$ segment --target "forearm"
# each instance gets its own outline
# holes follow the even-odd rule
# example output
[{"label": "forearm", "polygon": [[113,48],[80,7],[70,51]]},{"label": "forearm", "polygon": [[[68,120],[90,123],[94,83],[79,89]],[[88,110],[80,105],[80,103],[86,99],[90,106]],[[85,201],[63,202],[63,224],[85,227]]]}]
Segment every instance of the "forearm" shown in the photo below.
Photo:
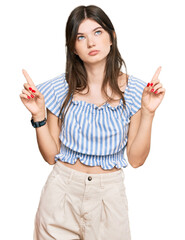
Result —
[{"label": "forearm", "polygon": [[[47,122],[46,123],[44,126],[38,128],[34,128],[36,129],[36,133],[37,141],[40,152],[44,159],[44,160],[50,164],[54,164],[55,162],[54,158],[57,153],[58,155],[59,151],[57,145],[51,135],[49,131],[48,125]],[[36,121],[41,121],[41,119],[44,119],[44,117],[38,118],[34,118],[33,116],[33,120]],[[39,118],[40,120],[38,120]]]},{"label": "forearm", "polygon": [[130,147],[129,153],[128,156],[129,163],[135,168],[140,166],[143,165],[148,155],[150,150],[151,137],[152,121],[153,123],[154,114],[151,114],[147,113],[143,110],[141,110],[141,116],[140,123],[137,134]]}]

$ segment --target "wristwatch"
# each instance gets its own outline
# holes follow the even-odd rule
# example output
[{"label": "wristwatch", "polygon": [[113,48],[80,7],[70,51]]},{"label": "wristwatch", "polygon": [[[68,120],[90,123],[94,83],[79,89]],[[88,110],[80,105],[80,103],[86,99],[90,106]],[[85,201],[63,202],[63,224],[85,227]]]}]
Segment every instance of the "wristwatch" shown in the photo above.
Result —
[{"label": "wristwatch", "polygon": [[46,117],[44,120],[36,122],[35,123],[32,117],[31,122],[32,126],[35,128],[37,128],[45,125],[47,120]]}]

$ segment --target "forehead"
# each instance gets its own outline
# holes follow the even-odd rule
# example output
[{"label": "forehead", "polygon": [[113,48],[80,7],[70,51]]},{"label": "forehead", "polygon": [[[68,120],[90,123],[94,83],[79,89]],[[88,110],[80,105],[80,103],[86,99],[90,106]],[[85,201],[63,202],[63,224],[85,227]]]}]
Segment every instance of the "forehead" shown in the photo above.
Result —
[{"label": "forehead", "polygon": [[95,28],[100,27],[102,26],[94,20],[90,19],[84,19],[79,26],[78,31],[78,32],[83,33],[87,33],[93,31]]}]

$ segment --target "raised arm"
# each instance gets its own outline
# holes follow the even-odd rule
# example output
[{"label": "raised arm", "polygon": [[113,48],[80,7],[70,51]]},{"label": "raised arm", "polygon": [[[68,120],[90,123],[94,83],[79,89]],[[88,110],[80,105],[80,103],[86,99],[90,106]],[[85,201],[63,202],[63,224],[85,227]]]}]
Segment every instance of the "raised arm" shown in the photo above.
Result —
[{"label": "raised arm", "polygon": [[[59,153],[60,149],[59,143],[57,135],[59,136],[59,128],[57,124],[57,117],[47,110],[47,121],[45,125],[36,129],[36,133],[38,145],[40,152],[44,159],[44,160],[50,164],[54,164],[55,163],[54,156]],[[24,83],[24,89],[22,90],[22,94],[18,95],[20,96],[21,100],[27,109],[31,112],[33,120],[36,122],[38,121],[42,121],[45,117],[45,104],[44,97],[38,90],[32,80],[28,74],[25,70],[22,70],[23,74],[28,82]]]},{"label": "raised arm", "polygon": [[164,96],[165,92],[165,90],[159,80],[158,77],[161,70],[161,67],[159,67],[154,75],[153,79],[152,80],[144,89],[141,102],[141,109],[135,114],[131,117],[131,118],[128,135],[127,150],[127,154],[129,163],[135,168],[139,167],[139,166],[143,165],[148,155],[150,150],[151,136],[152,122],[157,108],[160,104]]}]

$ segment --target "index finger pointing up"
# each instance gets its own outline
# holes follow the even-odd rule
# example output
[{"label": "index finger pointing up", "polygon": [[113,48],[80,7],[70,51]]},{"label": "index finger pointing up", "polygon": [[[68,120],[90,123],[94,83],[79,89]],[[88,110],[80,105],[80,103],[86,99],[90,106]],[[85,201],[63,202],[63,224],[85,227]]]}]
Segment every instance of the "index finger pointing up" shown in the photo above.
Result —
[{"label": "index finger pointing up", "polygon": [[35,86],[31,78],[27,72],[25,71],[27,70],[22,69],[22,72],[27,81],[30,85]]},{"label": "index finger pointing up", "polygon": [[161,71],[161,65],[156,71],[152,79],[153,82],[155,80],[158,79],[158,77]]}]

